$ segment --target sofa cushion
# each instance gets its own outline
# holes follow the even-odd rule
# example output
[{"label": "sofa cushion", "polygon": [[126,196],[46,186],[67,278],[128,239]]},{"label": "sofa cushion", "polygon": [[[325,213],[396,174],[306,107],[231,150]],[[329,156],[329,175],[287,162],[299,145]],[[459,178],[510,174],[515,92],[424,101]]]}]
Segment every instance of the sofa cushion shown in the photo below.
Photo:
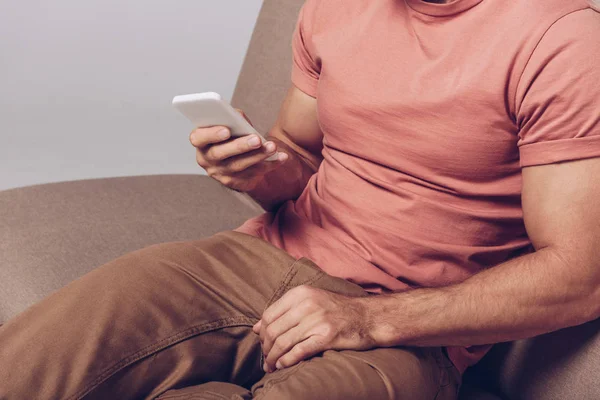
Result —
[{"label": "sofa cushion", "polygon": [[530,339],[496,345],[482,361],[466,373],[465,382],[485,387],[500,394],[502,398],[517,400],[531,400],[572,399],[585,400],[600,399],[600,369],[598,365],[600,358],[600,319],[582,325],[562,330]]},{"label": "sofa cushion", "polygon": [[77,181],[43,185],[0,191],[0,295],[0,324],[30,305],[96,267],[126,253],[155,243],[195,239],[238,226],[248,218],[261,212],[261,208],[243,195],[229,190],[207,176],[185,175],[147,176]]},{"label": "sofa cushion", "polygon": [[291,83],[292,50],[291,45],[292,36],[303,0],[264,0],[238,80],[232,102],[234,106],[243,109],[259,132],[268,132],[275,122],[283,99]]}]

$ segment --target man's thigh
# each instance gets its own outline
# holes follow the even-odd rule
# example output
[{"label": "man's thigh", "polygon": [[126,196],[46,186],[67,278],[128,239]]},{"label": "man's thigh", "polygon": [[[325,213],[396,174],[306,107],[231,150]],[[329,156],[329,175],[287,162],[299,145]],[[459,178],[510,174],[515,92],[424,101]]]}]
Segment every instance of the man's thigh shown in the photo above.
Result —
[{"label": "man's thigh", "polygon": [[[109,398],[130,399],[151,398],[171,388],[204,381],[225,380],[250,386],[263,375],[260,365],[260,342],[251,328],[259,319],[269,299],[281,285],[290,270],[295,270],[296,260],[288,254],[257,238],[232,231],[198,241],[170,243],[155,245],[123,256],[100,267],[49,296],[0,327],[0,398],[5,399],[105,399]],[[313,273],[298,276],[302,281],[312,278]]]},{"label": "man's thigh", "polygon": [[254,399],[259,400],[364,400],[368,399],[385,400],[456,400],[461,377],[440,348],[381,348],[363,352],[351,351],[327,351],[322,355],[300,363],[293,367],[267,374],[249,390],[240,386],[219,382],[213,382],[188,388],[170,391],[161,396],[159,400],[210,400],[219,399],[242,400]]},{"label": "man's thigh", "polygon": [[[266,375],[252,387],[253,398],[266,400],[277,399],[397,399],[418,400],[423,399],[436,400],[455,399],[460,383],[460,375],[441,348],[395,347],[397,348],[382,348],[366,351],[327,351],[322,355],[301,363],[293,367]],[[350,296],[368,296],[367,292],[359,286],[345,280],[325,274],[311,260],[303,259],[297,263],[296,268],[315,271],[317,279],[304,283],[318,288]],[[295,285],[282,285],[281,292],[275,295],[272,302]]]},{"label": "man's thigh", "polygon": [[[365,399],[440,400],[455,399],[460,383],[460,374],[440,348],[420,348],[399,347],[395,348],[382,348],[365,351],[327,351],[321,355],[288,368],[265,375],[249,389],[225,383],[213,382],[164,393],[159,399],[175,399],[179,400],[196,399],[233,399],[237,400],[254,398],[262,400],[311,399],[339,400]],[[290,269],[279,289],[266,305],[271,304],[294,286],[307,285],[349,296],[368,296],[362,288],[348,281],[327,275],[308,259],[301,259]]]},{"label": "man's thigh", "polygon": [[460,381],[460,375],[438,348],[381,348],[363,352],[351,351],[329,351],[320,356],[301,363],[291,368],[265,375],[252,389],[253,398],[265,400],[278,399],[314,399],[343,400],[381,399],[432,400],[455,399]]}]

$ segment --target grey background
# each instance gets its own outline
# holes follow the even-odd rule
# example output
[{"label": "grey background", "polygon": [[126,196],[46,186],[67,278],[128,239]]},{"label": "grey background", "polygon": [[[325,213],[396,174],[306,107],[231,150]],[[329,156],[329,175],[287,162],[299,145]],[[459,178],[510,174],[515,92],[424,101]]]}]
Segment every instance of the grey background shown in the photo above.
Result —
[{"label": "grey background", "polygon": [[173,109],[170,103],[173,95],[214,90],[230,101],[233,90],[261,4],[261,0],[53,0],[0,0],[0,190],[40,183],[100,177],[172,173],[203,173],[196,164],[194,151],[188,141],[191,124]]}]

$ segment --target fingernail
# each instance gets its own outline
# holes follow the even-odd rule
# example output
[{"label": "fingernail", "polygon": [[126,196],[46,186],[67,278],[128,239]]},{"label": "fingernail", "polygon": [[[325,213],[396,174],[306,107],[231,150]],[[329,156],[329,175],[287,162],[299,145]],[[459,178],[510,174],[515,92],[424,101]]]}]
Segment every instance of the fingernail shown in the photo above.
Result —
[{"label": "fingernail", "polygon": [[248,140],[248,145],[251,145],[249,146],[254,147],[260,144],[260,139],[258,137],[254,136],[253,136],[249,139]]},{"label": "fingernail", "polygon": [[270,153],[274,152],[275,151],[275,147],[274,143],[267,143],[265,146],[267,152]]},{"label": "fingernail", "polygon": [[227,139],[229,136],[229,130],[225,129],[223,129],[218,132],[218,137],[221,139]]},{"label": "fingernail", "polygon": [[286,161],[288,158],[288,154],[286,153],[279,153],[278,158],[279,161],[282,162]]},{"label": "fingernail", "polygon": [[269,372],[268,367],[266,363],[266,361],[263,365],[263,369],[265,372]]},{"label": "fingernail", "polygon": [[282,364],[280,364],[282,363],[278,361],[276,364],[276,368],[279,370],[283,368]]}]

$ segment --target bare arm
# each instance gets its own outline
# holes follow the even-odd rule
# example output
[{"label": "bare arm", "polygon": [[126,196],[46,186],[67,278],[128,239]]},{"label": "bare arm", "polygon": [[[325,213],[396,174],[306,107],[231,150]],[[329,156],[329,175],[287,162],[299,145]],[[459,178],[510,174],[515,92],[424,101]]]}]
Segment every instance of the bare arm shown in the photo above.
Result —
[{"label": "bare arm", "polygon": [[322,160],[321,155],[323,136],[318,123],[317,114],[317,100],[309,96],[293,86],[288,91],[281,108],[276,124],[268,134],[268,139],[276,143],[279,150],[288,154],[288,159],[284,165],[267,173],[257,186],[246,192],[252,197],[265,209],[272,210],[285,201],[297,198],[303,191],[310,177],[317,171]]},{"label": "bare arm", "polygon": [[525,168],[523,172],[523,205],[526,227],[536,252],[505,263],[480,273],[460,284],[440,289],[423,289],[381,297],[374,301],[366,298],[373,338],[379,346],[406,345],[424,346],[485,344],[526,338],[586,322],[600,317],[600,178],[600,158],[580,161]]},{"label": "bare arm", "polygon": [[264,371],[288,367],[328,349],[344,349],[365,350],[371,348],[403,345],[422,346],[466,346],[499,342],[526,338],[586,322],[600,317],[600,197],[600,158],[552,165],[531,167],[524,169],[523,205],[527,230],[537,251],[482,272],[459,284],[442,288],[418,289],[396,294],[353,298],[306,286],[295,287],[267,309],[253,329],[260,336],[265,358]]}]

